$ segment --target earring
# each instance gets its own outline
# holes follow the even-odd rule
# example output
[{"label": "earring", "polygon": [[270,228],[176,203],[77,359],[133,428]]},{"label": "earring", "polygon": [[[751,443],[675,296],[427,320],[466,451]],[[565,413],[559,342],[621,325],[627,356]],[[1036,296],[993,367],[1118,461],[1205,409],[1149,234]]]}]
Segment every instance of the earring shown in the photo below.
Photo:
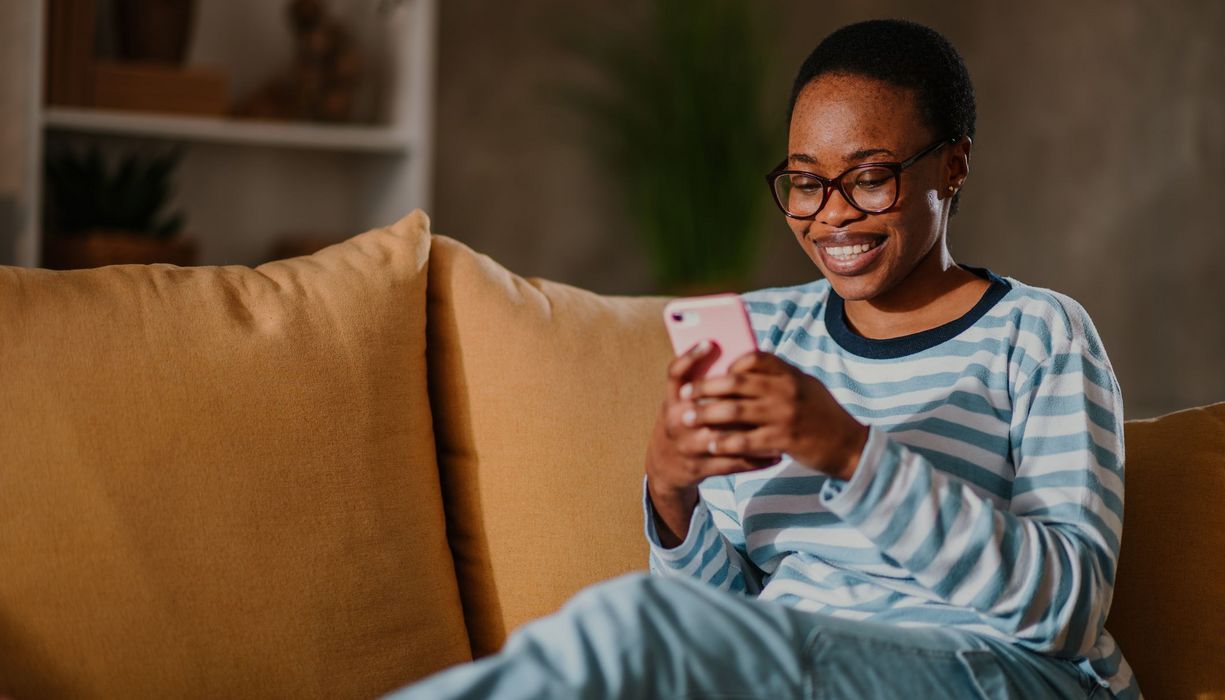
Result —
[{"label": "earring", "polygon": [[948,188],[948,192],[951,194],[955,192],[955,187],[951,185]]}]

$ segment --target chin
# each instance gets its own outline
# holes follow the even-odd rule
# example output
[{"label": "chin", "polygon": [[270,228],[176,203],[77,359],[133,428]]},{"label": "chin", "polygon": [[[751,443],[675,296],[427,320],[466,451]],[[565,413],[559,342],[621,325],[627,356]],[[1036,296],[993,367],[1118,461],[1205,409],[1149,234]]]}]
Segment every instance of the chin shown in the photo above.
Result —
[{"label": "chin", "polygon": [[876,296],[876,289],[857,280],[849,280],[827,276],[834,291],[845,300],[850,301],[861,301],[870,299]]}]

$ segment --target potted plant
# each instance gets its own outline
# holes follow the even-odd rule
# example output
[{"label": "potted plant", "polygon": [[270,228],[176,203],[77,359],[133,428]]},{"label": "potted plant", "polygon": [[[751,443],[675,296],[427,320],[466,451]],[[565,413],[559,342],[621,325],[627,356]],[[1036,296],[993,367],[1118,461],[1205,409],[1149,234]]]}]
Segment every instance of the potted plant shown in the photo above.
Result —
[{"label": "potted plant", "polygon": [[748,5],[741,0],[656,0],[646,32],[585,36],[569,45],[605,79],[603,87],[569,86],[563,89],[564,98],[588,117],[596,151],[616,178],[640,240],[645,244],[657,284],[666,293],[687,294],[743,288],[748,282],[758,253],[762,213],[770,201],[761,177],[778,157],[778,131],[763,114],[763,96],[768,60],[763,36]]},{"label": "potted plant", "polygon": [[82,151],[66,148],[48,152],[45,163],[44,222],[49,235],[45,237],[44,266],[56,269],[69,269],[128,263],[170,263],[189,266],[195,262],[195,243],[180,234],[185,219],[181,212],[163,214],[171,196],[171,178],[180,158],[178,151],[148,156],[133,152],[120,157],[112,169],[97,146]]}]

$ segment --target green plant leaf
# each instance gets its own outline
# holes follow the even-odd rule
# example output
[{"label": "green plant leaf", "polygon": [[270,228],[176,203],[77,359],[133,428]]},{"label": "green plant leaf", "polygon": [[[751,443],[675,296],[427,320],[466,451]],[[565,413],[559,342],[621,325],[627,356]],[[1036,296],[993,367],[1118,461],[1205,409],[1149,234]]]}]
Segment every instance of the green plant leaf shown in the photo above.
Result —
[{"label": "green plant leaf", "polygon": [[106,158],[100,149],[95,145],[80,149],[65,148],[48,149],[44,169],[46,192],[44,200],[44,215],[50,231],[68,236],[94,229],[116,229],[153,236],[171,235],[182,229],[184,218],[182,211],[159,219],[159,214],[166,208],[173,193],[172,177],[182,154],[177,150],[148,156],[135,151],[120,155],[113,170],[108,167]]},{"label": "green plant leaf", "polygon": [[597,84],[567,84],[554,93],[585,118],[590,127],[589,145],[617,180],[638,237],[648,253],[657,281],[666,287],[699,283],[744,280],[753,266],[758,247],[760,216],[769,200],[760,176],[773,164],[781,138],[764,114],[763,93],[769,61],[765,40],[745,0],[659,0],[653,4],[650,25],[645,32],[566,33],[560,44],[594,69],[602,80]]}]

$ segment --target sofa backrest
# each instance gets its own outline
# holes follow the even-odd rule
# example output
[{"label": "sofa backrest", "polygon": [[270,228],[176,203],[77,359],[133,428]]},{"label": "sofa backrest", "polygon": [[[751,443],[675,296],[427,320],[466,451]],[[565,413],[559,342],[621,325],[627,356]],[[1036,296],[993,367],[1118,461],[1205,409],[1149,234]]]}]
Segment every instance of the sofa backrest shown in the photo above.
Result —
[{"label": "sofa backrest", "polygon": [[583,586],[646,567],[647,549],[642,535],[641,492],[646,440],[664,396],[663,376],[671,352],[661,323],[663,299],[602,296],[566,285],[519,277],[455,240],[435,235],[431,254],[428,305],[428,362],[449,535],[459,577],[474,653],[479,656],[499,649],[507,630],[552,611]]},{"label": "sofa backrest", "polygon": [[1196,699],[1225,697],[1225,554],[1225,401],[1146,420],[1128,421],[1125,425],[1126,467],[1125,521],[1115,595],[1107,627],[1120,645],[1147,697]]},{"label": "sofa backrest", "polygon": [[426,389],[424,333],[428,220],[418,212],[394,226],[369,232],[312,256],[250,267],[122,266],[70,272],[0,268],[0,694],[15,697],[372,697],[471,656],[445,532]]}]

